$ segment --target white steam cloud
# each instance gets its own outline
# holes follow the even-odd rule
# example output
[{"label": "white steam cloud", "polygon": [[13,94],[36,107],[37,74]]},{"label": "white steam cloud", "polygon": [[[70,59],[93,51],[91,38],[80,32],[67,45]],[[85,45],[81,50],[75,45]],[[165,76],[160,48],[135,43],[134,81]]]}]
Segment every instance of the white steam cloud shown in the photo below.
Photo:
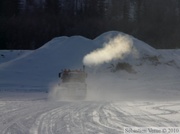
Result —
[{"label": "white steam cloud", "polygon": [[104,47],[96,50],[86,55],[83,60],[84,65],[89,66],[94,66],[99,65],[105,63],[107,63],[113,60],[122,59],[123,59],[125,55],[131,53],[131,52],[133,48],[133,42],[131,38],[129,36],[125,35],[119,35],[117,36],[109,41],[109,42],[104,44]]}]

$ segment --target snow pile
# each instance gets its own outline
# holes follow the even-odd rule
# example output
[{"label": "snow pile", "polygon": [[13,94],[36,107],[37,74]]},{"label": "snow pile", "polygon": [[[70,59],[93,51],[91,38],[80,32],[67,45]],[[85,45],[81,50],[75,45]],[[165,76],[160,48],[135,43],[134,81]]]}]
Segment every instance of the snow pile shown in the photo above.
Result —
[{"label": "snow pile", "polygon": [[[112,44],[111,40],[112,41],[117,41],[124,37],[127,37],[125,38],[130,41],[127,42],[131,42],[131,47],[135,48],[138,52],[139,56],[148,55],[158,55],[159,53],[158,51],[146,43],[142,41],[137,39],[138,38],[134,38],[134,37],[124,33],[115,31],[109,31],[111,32],[107,32],[94,39],[95,43],[98,44],[104,44],[108,45],[108,43],[111,43]],[[119,43],[119,45],[122,45],[122,43]],[[101,47],[103,46],[98,46]]]},{"label": "snow pile", "polygon": [[152,60],[152,58],[155,58],[159,56],[160,54],[158,51],[147,44],[129,35],[119,32],[108,32],[98,37],[94,40],[96,44],[101,43],[101,46],[100,46],[95,50],[85,56],[83,60],[83,63],[88,66],[97,66],[106,63],[110,63],[110,64],[118,61],[122,62],[126,62],[133,65],[136,63],[141,64],[144,59],[148,60]]},{"label": "snow pile", "polygon": [[[120,89],[148,89],[152,88],[161,89],[165,87],[167,89],[171,89],[173,88],[177,90],[179,86],[178,82],[180,78],[179,74],[180,70],[180,52],[175,50],[170,51],[162,50],[157,50],[153,48],[147,44],[131,36],[120,32],[112,31],[103,34],[93,40],[88,39],[80,36],[64,37],[66,36],[55,38],[45,44],[45,45],[38,49],[27,53],[18,58],[15,59],[8,62],[4,62],[0,64],[0,91],[8,90],[13,91],[19,90],[32,91],[47,91],[49,87],[53,87],[59,82],[58,74],[61,70],[66,68],[73,69],[82,68],[83,62],[90,67],[87,67],[88,75],[87,84],[90,84],[89,88],[99,90],[105,88],[120,90]],[[128,63],[128,66],[132,67],[136,73],[130,74],[125,70],[117,70],[122,67],[117,66],[119,65],[125,65],[122,63]],[[99,70],[103,71],[108,72],[107,75],[103,74],[99,74]],[[114,73],[110,72],[113,70],[117,71]],[[104,90],[99,92],[100,94],[105,91]],[[165,85],[159,84],[161,83],[166,83]],[[166,85],[168,80],[169,85]],[[166,76],[167,79],[162,78]],[[110,70],[109,67],[113,67]],[[102,85],[98,85],[99,82]],[[108,90],[107,94],[110,92]],[[147,86],[149,83],[149,87]]]},{"label": "snow pile", "polygon": [[58,81],[58,74],[62,69],[67,68],[78,68],[82,67],[82,60],[85,55],[91,51],[95,49],[95,45],[93,45],[93,41],[79,36],[75,36],[71,37],[61,37],[53,39],[40,48],[27,55],[26,55],[22,58],[18,58],[8,62],[1,63],[0,66],[0,83],[1,87],[0,90],[20,90],[18,89],[27,90],[31,90],[35,91],[42,90],[48,90],[49,86],[53,84],[54,82]]}]

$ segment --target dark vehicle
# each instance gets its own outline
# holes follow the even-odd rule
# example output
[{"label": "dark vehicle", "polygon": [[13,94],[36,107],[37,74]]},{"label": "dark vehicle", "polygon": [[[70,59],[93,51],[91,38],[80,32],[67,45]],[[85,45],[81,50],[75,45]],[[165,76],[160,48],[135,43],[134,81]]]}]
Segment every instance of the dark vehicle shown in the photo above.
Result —
[{"label": "dark vehicle", "polygon": [[60,91],[61,95],[61,98],[74,99],[84,99],[86,98],[87,88],[86,80],[87,76],[86,72],[81,70],[68,70],[66,69],[64,70],[60,73],[59,74],[60,79],[61,77],[61,81],[59,85],[61,92]]}]

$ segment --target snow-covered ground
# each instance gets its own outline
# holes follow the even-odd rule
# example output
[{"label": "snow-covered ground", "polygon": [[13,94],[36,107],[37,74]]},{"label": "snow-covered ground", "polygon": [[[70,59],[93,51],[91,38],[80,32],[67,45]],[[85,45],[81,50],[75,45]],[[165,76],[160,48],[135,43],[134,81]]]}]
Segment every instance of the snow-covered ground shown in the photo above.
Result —
[{"label": "snow-covered ground", "polygon": [[130,102],[105,102],[99,101],[67,102],[60,101],[58,102],[45,101],[41,100],[34,101],[0,101],[0,128],[1,134],[118,134],[123,133],[124,127],[130,127],[134,126],[139,127],[180,127],[180,101],[166,102],[140,102],[136,101]]},{"label": "snow-covered ground", "polygon": [[[64,37],[58,37],[53,39],[40,48],[32,51],[26,50],[11,51],[7,50],[0,50],[0,132],[3,134],[82,134],[90,134],[94,133],[99,134],[116,134],[123,133],[123,128],[132,126],[141,127],[180,127],[180,49],[166,50],[158,50],[153,48],[147,44],[133,37],[120,32],[112,31],[103,34],[92,40],[80,36]],[[49,100],[49,92],[56,87],[59,82],[58,74],[61,70],[66,68],[71,69],[76,69],[81,68],[85,63],[88,76],[86,81],[88,89],[86,101],[64,101],[60,99],[57,101]]]}]

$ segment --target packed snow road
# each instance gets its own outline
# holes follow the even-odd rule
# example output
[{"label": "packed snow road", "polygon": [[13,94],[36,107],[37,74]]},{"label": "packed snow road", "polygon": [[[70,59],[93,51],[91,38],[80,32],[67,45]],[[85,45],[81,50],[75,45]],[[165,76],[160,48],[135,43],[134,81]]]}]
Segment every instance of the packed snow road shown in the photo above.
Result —
[{"label": "packed snow road", "polygon": [[180,101],[162,102],[137,102],[105,102],[85,101],[69,102],[61,101],[57,102],[42,100],[35,100],[33,101],[0,101],[0,130],[1,134],[118,134],[123,133],[123,128],[132,126],[143,127],[180,127]]}]

